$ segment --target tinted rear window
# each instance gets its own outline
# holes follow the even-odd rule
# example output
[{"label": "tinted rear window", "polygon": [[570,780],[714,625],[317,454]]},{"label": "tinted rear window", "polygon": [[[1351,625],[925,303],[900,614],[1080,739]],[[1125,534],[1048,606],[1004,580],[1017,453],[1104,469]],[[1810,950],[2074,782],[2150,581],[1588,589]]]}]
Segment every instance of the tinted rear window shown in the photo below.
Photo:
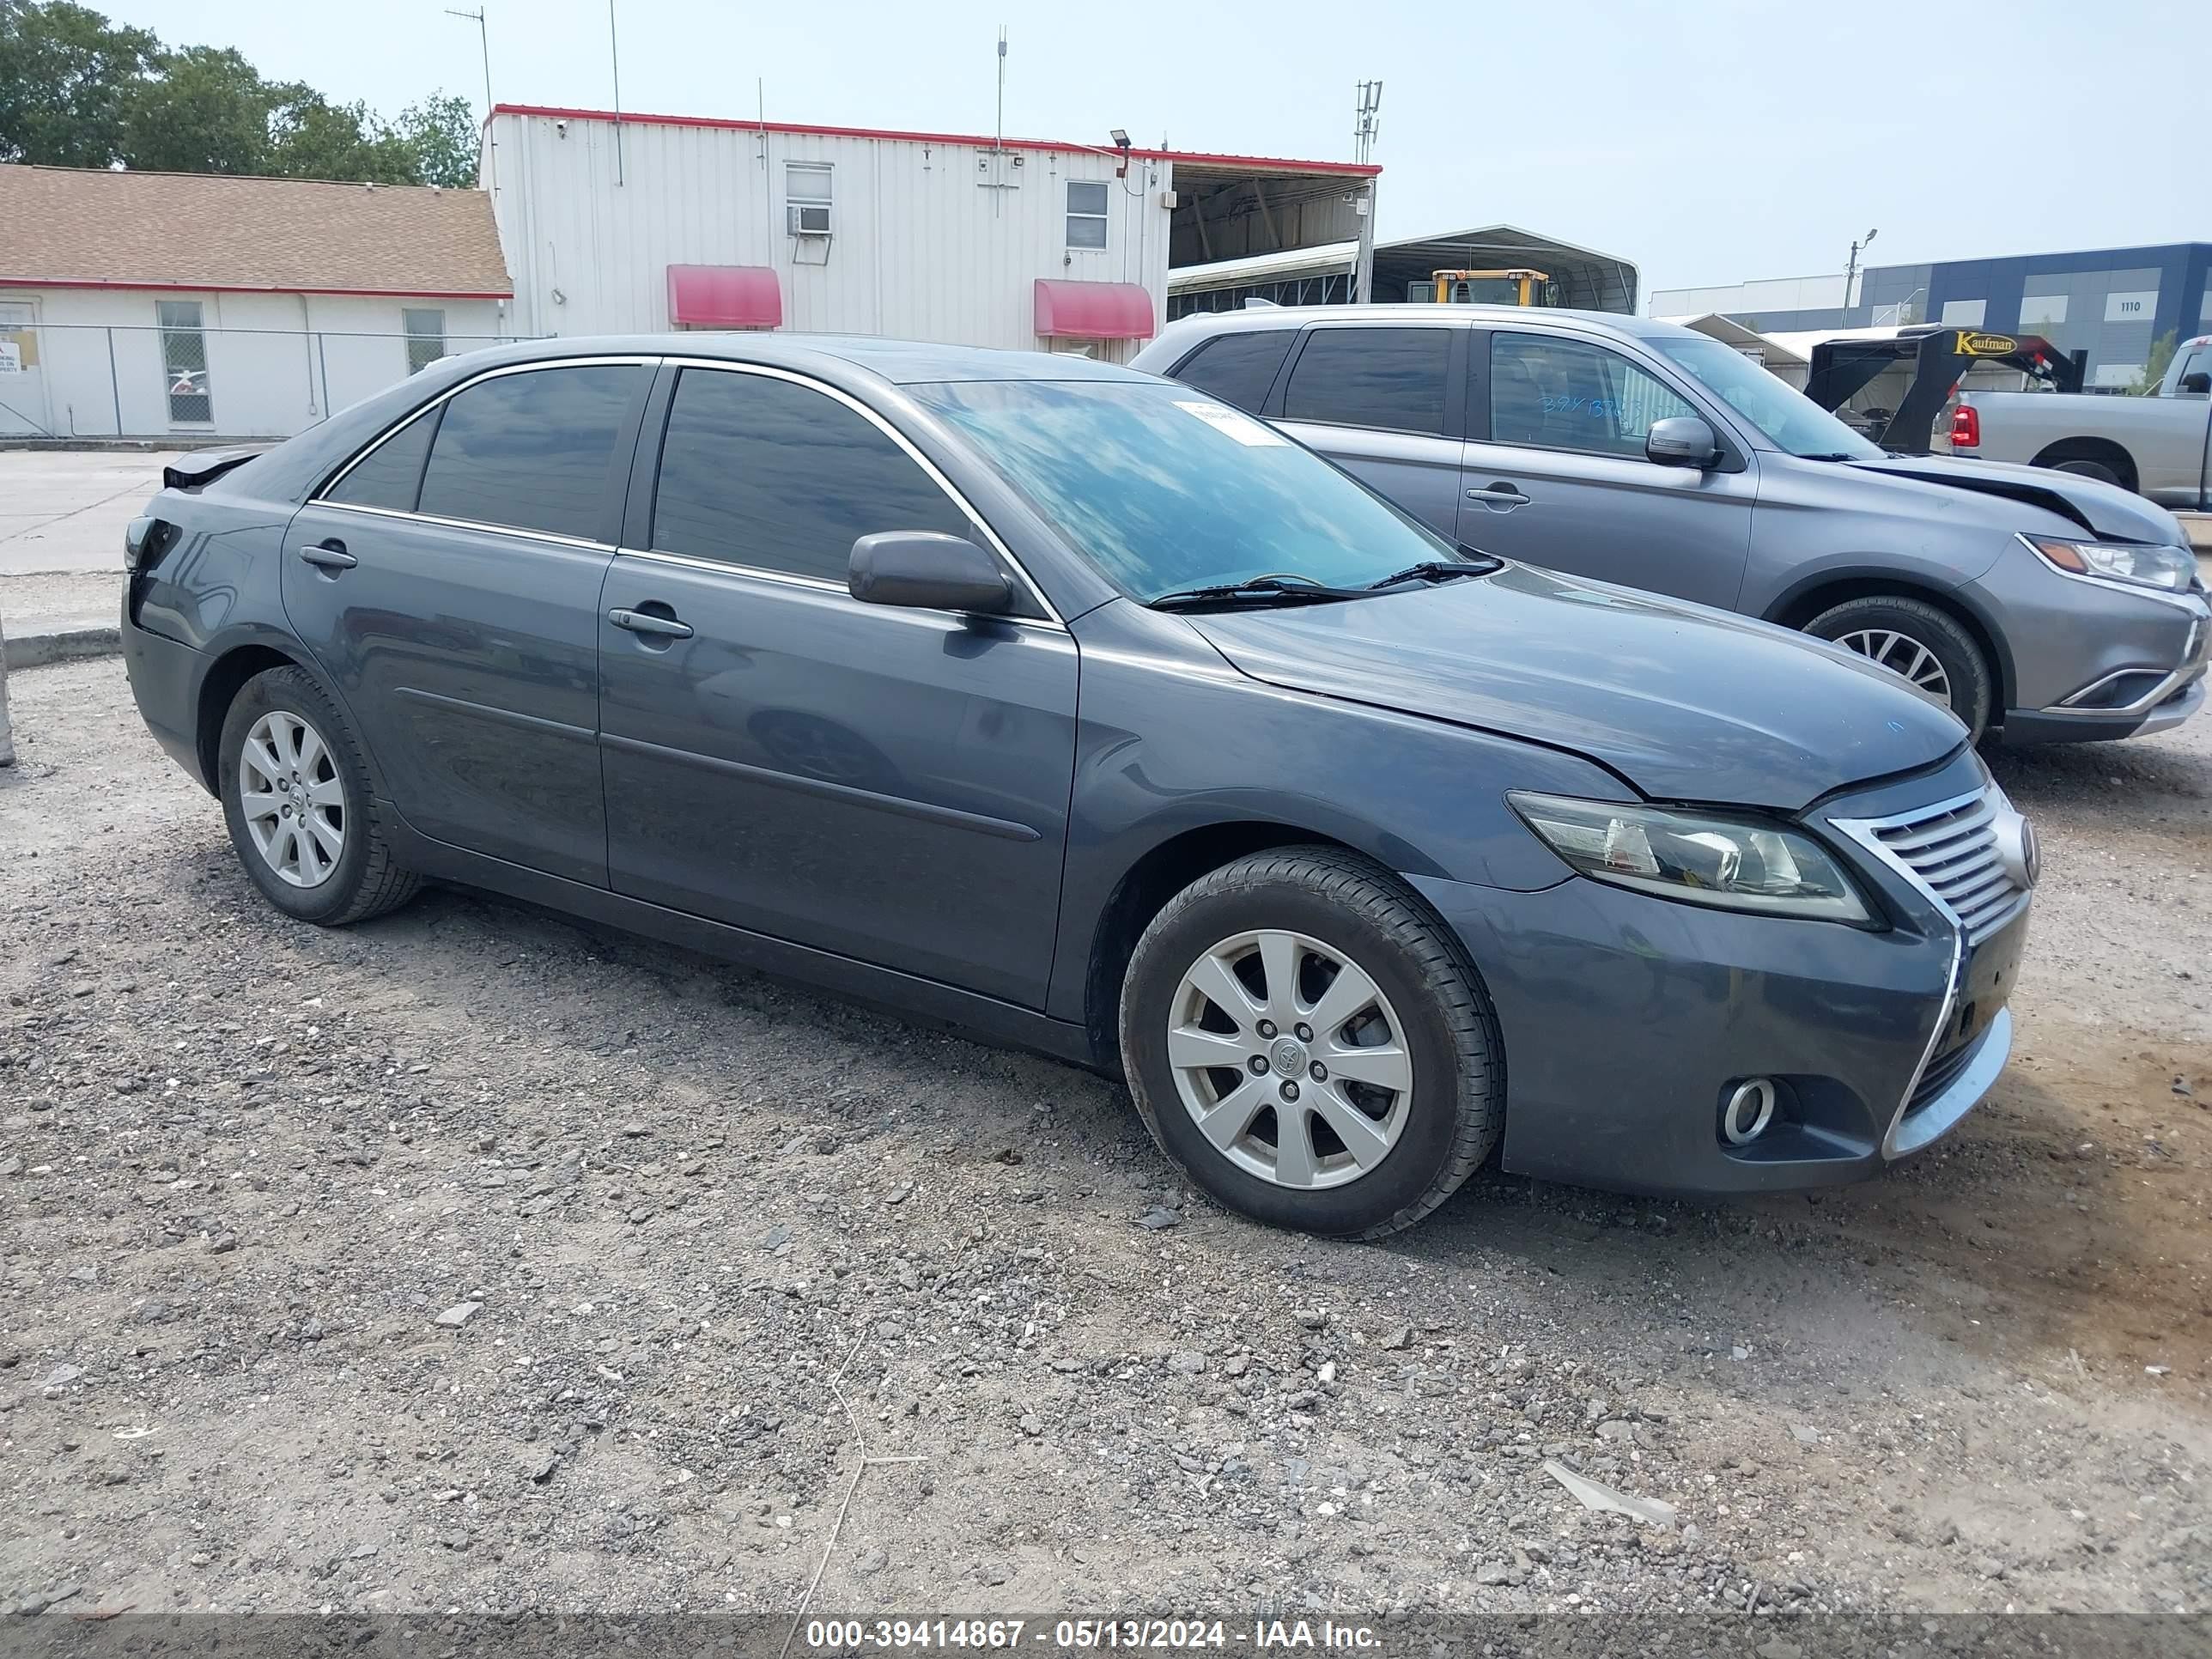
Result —
[{"label": "tinted rear window", "polygon": [[325,499],[334,501],[403,511],[415,511],[426,456],[437,426],[440,411],[434,409],[403,427],[363,458],[328,491]]},{"label": "tinted rear window", "polygon": [[1220,400],[1256,413],[1296,336],[1294,329],[1269,329],[1224,334],[1202,346],[1175,372],[1174,378],[1206,391]]},{"label": "tinted rear window", "polygon": [[1283,417],[1437,434],[1444,430],[1445,388],[1451,330],[1431,328],[1334,327],[1314,330],[1293,367],[1285,389]]},{"label": "tinted rear window", "polygon": [[625,429],[630,401],[644,385],[647,370],[633,364],[557,368],[498,376],[467,388],[448,401],[433,445],[421,490],[419,511],[428,514],[599,540],[606,528],[606,507],[617,438]]}]

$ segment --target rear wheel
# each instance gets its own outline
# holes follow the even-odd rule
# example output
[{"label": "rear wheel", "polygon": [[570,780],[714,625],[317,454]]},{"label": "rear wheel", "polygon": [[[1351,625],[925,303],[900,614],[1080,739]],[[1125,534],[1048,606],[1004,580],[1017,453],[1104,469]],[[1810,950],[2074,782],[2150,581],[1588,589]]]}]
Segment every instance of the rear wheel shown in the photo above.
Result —
[{"label": "rear wheel", "polygon": [[1258,854],[1204,876],[1169,902],[1140,938],[1123,986],[1120,1021],[1123,1066],[1140,1114],[1158,1145],[1218,1200],[1264,1221],[1325,1236],[1382,1237],[1418,1222],[1468,1177],[1494,1146],[1503,1124],[1503,1058],[1493,1012],[1460,942],[1387,872],[1339,849],[1309,846]]},{"label": "rear wheel", "polygon": [[1978,739],[1989,724],[1993,701],[1993,679],[1978,643],[1954,617],[1926,602],[1901,596],[1874,596],[1846,601],[1820,614],[1805,624],[1804,632],[1843,647],[1893,672],[1929,700],[1949,709]]},{"label": "rear wheel", "polygon": [[226,717],[220,741],[218,787],[234,848],[250,878],[276,908],[300,920],[332,927],[360,921],[400,905],[417,890],[418,878],[398,866],[370,806],[372,790],[360,750],[334,703],[308,674],[290,666],[264,671],[241,687]]},{"label": "rear wheel", "polygon": [[2091,459],[2069,459],[2055,464],[2052,470],[2077,475],[2118,485],[2122,482],[2118,473],[2111,466],[2103,462]]}]

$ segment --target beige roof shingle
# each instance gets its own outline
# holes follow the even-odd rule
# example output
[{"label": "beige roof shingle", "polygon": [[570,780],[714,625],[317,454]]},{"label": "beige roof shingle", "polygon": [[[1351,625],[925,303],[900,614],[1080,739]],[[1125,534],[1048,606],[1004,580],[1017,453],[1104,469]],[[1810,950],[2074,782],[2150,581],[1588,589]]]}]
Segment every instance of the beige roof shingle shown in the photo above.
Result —
[{"label": "beige roof shingle", "polygon": [[503,297],[514,291],[485,191],[214,175],[71,169],[0,164],[0,284],[92,283],[137,287]]}]

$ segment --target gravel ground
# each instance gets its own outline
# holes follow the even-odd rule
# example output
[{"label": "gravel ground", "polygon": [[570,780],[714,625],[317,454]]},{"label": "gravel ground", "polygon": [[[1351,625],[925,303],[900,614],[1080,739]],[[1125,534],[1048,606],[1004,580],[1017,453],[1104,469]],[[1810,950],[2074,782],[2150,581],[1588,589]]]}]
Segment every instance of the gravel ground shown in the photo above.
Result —
[{"label": "gravel ground", "polygon": [[[2203,1610],[2211,1599],[2212,1005],[2207,995],[2212,719],[2154,740],[2002,759],[2000,775],[2045,833],[2047,872],[2021,990],[2019,1054],[1992,1100],[1932,1154],[1876,1183],[1825,1195],[1711,1206],[1628,1200],[1486,1174],[1415,1232],[1380,1247],[1324,1243],[1255,1228],[1196,1199],[1160,1160],[1114,1085],[519,907],[441,890],[374,925],[330,933],[282,921],[236,869],[216,806],[155,750],[112,660],[25,672],[12,683],[22,759],[0,793],[0,1600],[57,1610],[794,1607],[827,1553],[818,1607],[1628,1611],[1704,1608]],[[1673,1508],[1672,1526],[1582,1508],[1553,1467]]]}]

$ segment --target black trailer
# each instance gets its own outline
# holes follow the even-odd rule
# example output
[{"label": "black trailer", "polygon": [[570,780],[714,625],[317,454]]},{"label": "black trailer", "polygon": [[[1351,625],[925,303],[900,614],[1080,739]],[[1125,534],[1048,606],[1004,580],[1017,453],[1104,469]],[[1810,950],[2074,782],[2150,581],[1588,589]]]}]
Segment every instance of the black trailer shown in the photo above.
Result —
[{"label": "black trailer", "polygon": [[1836,410],[1889,368],[1904,362],[1914,365],[1908,391],[1875,441],[1888,451],[1919,454],[1929,453],[1934,426],[1963,374],[1973,365],[1990,363],[2014,369],[2054,391],[2075,393],[2082,389],[2086,352],[2065,355],[2042,336],[2010,336],[1967,329],[1927,325],[1903,330],[1892,339],[1832,339],[1813,347],[1805,394],[1824,410]]}]

